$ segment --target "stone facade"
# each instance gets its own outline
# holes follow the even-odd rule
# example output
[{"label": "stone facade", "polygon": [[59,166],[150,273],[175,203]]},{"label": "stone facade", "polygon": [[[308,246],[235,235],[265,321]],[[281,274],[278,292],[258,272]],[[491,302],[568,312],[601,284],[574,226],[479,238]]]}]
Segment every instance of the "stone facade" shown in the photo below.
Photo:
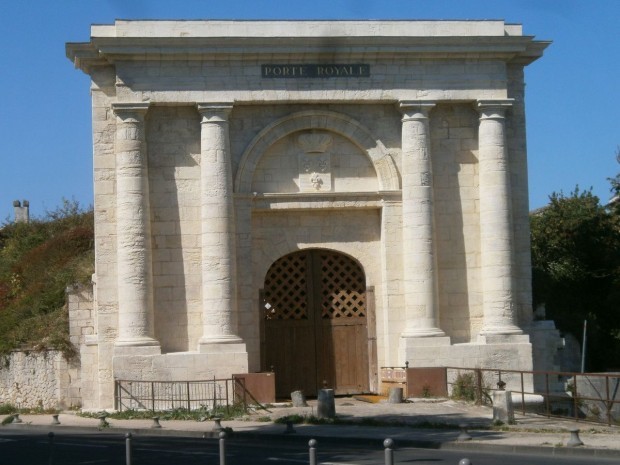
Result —
[{"label": "stone facade", "polygon": [[93,314],[70,324],[87,330],[79,336],[82,396],[84,408],[113,408],[113,379],[196,380],[267,369],[264,302],[260,296],[273,263],[300,250],[330,250],[353,258],[363,269],[368,290],[363,331],[368,343],[367,387],[378,391],[379,366],[451,366],[532,369],[535,363],[528,333],[532,323],[523,67],[540,57],[547,44],[522,34],[521,26],[495,21],[116,21],[114,25],[92,26],[90,43],[68,43],[67,56],[92,79],[96,264]]}]

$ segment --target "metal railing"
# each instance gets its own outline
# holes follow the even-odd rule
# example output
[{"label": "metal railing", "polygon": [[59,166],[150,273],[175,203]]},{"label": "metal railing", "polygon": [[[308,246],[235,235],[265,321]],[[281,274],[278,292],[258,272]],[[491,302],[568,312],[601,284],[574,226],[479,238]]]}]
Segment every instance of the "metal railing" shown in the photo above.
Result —
[{"label": "metal railing", "polygon": [[[513,404],[520,404],[521,414],[536,413],[550,417],[569,418],[580,421],[620,425],[620,373],[586,373],[543,371],[529,371],[447,367],[448,391],[455,397],[461,396],[480,404],[492,404],[492,391],[499,390],[507,390],[512,392]],[[536,402],[542,395],[542,402]]]},{"label": "metal railing", "polygon": [[241,403],[246,409],[248,404],[248,397],[253,399],[252,394],[248,392],[243,379],[214,379],[210,380],[192,381],[153,381],[115,380],[115,408],[120,411],[132,409],[134,410],[169,411],[177,409],[185,409],[189,411],[201,409],[208,410],[215,410],[219,408],[227,409],[233,405]]}]

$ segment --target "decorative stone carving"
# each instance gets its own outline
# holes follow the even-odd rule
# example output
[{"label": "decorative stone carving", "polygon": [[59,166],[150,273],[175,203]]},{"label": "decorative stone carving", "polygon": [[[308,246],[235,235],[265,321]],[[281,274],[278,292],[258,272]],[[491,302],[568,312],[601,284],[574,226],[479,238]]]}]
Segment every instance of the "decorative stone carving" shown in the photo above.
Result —
[{"label": "decorative stone carving", "polygon": [[299,155],[299,179],[300,191],[305,192],[332,191],[331,161],[331,154],[326,151],[332,142],[332,137],[326,133],[314,133],[302,133],[297,140],[299,146],[306,152]]}]

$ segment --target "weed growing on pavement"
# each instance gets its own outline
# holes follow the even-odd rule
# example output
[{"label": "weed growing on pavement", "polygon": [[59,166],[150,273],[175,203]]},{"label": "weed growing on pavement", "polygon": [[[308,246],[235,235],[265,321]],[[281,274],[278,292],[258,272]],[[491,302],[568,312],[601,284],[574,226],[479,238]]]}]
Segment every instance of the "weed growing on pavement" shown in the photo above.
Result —
[{"label": "weed growing on pavement", "polygon": [[157,411],[142,409],[129,409],[118,412],[108,412],[104,411],[96,412],[81,412],[77,415],[88,418],[98,418],[104,413],[107,418],[124,420],[145,419],[151,419],[155,416],[164,421],[175,420],[183,420],[204,421],[215,418],[223,420],[230,420],[242,417],[246,413],[243,404],[236,404],[228,407],[224,406],[213,409],[209,409],[204,406],[198,409],[193,410],[189,410],[185,408],[178,408],[166,411]]}]

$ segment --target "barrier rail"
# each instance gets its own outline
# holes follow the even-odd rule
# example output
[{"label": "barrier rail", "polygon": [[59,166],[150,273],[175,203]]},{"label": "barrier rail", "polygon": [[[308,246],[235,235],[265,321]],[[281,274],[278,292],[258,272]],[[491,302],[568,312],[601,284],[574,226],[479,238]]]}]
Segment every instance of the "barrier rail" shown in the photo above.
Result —
[{"label": "barrier rail", "polygon": [[167,411],[178,409],[196,410],[200,409],[213,410],[220,408],[228,409],[231,405],[241,403],[247,409],[248,398],[254,398],[247,390],[242,379],[214,379],[210,380],[192,381],[153,381],[115,380],[115,408],[120,411],[131,409],[136,410]]},{"label": "barrier rail", "polygon": [[[579,421],[620,425],[620,373],[586,373],[543,371],[529,371],[447,367],[448,390],[453,396],[460,390],[465,392],[467,400],[473,400],[480,404],[491,403],[491,393],[495,390],[508,390],[512,392],[513,404],[520,404],[521,414],[533,412],[550,417],[569,418]],[[532,400],[542,397],[542,405],[537,404]]]}]

